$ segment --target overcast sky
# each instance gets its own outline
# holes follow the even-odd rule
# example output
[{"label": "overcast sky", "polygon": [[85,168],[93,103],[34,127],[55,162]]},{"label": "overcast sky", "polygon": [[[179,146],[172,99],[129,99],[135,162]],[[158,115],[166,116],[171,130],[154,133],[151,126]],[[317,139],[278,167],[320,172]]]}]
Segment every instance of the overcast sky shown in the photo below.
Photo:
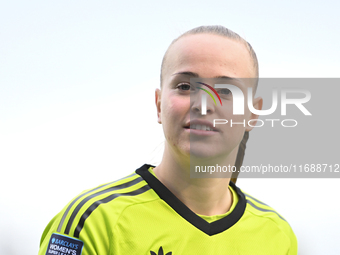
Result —
[{"label": "overcast sky", "polygon": [[[196,26],[221,24],[235,31],[251,43],[257,54],[260,65],[260,77],[338,78],[340,63],[340,3],[334,0],[318,1],[194,1],[68,1],[3,1],[0,5],[0,203],[0,254],[37,254],[41,235],[49,220],[82,190],[123,177],[145,163],[158,164],[164,142],[161,126],[157,123],[154,102],[154,89],[159,87],[159,74],[162,57],[170,42],[180,34]],[[340,189],[340,179],[240,179],[237,184],[244,190],[275,208],[289,221],[298,238],[300,254],[338,254],[340,250],[338,243],[340,236],[340,209],[337,200]],[[322,132],[336,133],[328,144],[339,144],[338,126],[329,125]],[[311,145],[324,154],[330,148],[318,148],[311,140]],[[334,108],[339,110],[339,101],[334,101]],[[251,144],[248,153],[256,150]],[[317,137],[320,130],[312,130]]]}]

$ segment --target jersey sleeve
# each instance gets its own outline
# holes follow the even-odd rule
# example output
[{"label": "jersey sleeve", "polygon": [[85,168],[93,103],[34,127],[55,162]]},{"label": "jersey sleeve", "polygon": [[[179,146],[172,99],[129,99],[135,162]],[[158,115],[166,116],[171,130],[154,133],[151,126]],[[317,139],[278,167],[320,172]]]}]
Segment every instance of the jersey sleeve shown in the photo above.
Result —
[{"label": "jersey sleeve", "polygon": [[289,251],[289,255],[297,255],[298,253],[298,244],[297,239],[291,227],[289,225],[289,230],[287,232],[289,233],[287,233],[289,237],[291,242],[291,246]]},{"label": "jersey sleeve", "polygon": [[113,242],[113,230],[121,214],[130,203],[121,198],[132,196],[136,194],[142,193],[149,189],[141,177],[134,173],[119,180],[99,186],[93,189],[84,191],[72,200],[60,213],[55,216],[47,226],[41,238],[39,255],[48,255],[52,254],[59,255],[99,255],[110,254]]},{"label": "jersey sleeve", "polygon": [[256,223],[261,225],[263,230],[265,230],[265,235],[268,240],[272,237],[278,236],[276,237],[277,248],[283,253],[289,255],[298,255],[298,244],[297,239],[290,225],[285,218],[274,209],[268,205],[257,199],[247,193],[243,192],[246,198],[247,206],[246,212],[257,218]]},{"label": "jersey sleeve", "polygon": [[[57,255],[61,254],[74,255],[86,255],[109,254],[109,246],[111,233],[108,225],[105,221],[105,216],[100,214],[100,210],[96,210],[96,217],[88,217],[91,215],[86,215],[84,209],[77,211],[77,203],[74,203],[72,210],[68,210],[68,209],[72,203],[67,206],[58,214],[54,217],[46,227],[42,235],[40,242],[40,249],[38,255],[48,255],[53,254]],[[84,224],[84,220],[86,217],[86,224]]]}]

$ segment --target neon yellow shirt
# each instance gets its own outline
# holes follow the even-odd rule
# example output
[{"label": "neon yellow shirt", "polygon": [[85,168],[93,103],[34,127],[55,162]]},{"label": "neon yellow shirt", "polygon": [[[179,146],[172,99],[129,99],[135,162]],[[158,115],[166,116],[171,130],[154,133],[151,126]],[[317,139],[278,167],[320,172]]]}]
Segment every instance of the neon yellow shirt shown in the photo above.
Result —
[{"label": "neon yellow shirt", "polygon": [[256,199],[244,193],[230,181],[231,190],[237,195],[229,212],[209,222],[200,216],[194,213],[179,200],[149,171],[150,165],[144,165],[133,174],[125,178],[112,183],[105,184],[91,190],[85,191],[73,200],[57,215],[50,221],[43,234],[41,240],[39,255],[52,254],[61,255],[65,254],[78,255],[125,255],[129,254],[148,255],[176,255],[239,254],[264,255],[297,254],[297,240],[291,228],[284,218],[270,207]]},{"label": "neon yellow shirt", "polygon": [[[219,215],[208,216],[204,215],[196,214],[205,220],[210,223],[214,221],[218,220],[228,215],[233,211],[235,207],[238,202],[238,198],[237,194],[230,185],[229,188],[230,192],[231,190],[233,201],[231,207],[229,211],[223,214]],[[151,167],[147,170],[157,178],[153,170],[154,167]]]}]

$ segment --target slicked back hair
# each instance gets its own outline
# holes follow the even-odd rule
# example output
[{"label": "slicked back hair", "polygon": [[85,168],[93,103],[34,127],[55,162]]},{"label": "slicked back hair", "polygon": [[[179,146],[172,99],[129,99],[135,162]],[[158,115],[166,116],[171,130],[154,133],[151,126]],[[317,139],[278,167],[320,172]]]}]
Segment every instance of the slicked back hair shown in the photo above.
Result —
[{"label": "slicked back hair", "polygon": [[[188,35],[201,34],[208,34],[219,35],[230,39],[241,43],[245,46],[248,51],[252,61],[255,74],[255,79],[256,77],[254,88],[254,92],[256,91],[258,83],[259,71],[259,67],[257,57],[255,52],[251,45],[244,39],[239,35],[231,30],[223,26],[219,25],[215,25],[211,26],[202,26],[194,28],[184,33],[172,41],[165,54],[164,55],[161,66],[160,80],[161,86],[162,88],[163,76],[163,75],[166,65],[167,58],[169,50],[173,44],[181,38]],[[241,78],[245,78],[243,77],[238,77]]]}]

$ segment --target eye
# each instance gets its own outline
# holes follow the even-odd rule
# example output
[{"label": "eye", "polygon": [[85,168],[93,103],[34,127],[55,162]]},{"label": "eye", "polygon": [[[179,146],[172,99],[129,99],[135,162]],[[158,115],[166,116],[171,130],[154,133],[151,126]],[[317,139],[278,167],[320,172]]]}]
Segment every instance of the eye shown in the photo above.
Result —
[{"label": "eye", "polygon": [[188,83],[180,83],[175,87],[182,91],[188,91],[193,90],[191,85]]},{"label": "eye", "polygon": [[219,89],[217,90],[218,94],[224,95],[228,95],[232,93],[231,92],[229,89],[223,88],[221,89]]}]

